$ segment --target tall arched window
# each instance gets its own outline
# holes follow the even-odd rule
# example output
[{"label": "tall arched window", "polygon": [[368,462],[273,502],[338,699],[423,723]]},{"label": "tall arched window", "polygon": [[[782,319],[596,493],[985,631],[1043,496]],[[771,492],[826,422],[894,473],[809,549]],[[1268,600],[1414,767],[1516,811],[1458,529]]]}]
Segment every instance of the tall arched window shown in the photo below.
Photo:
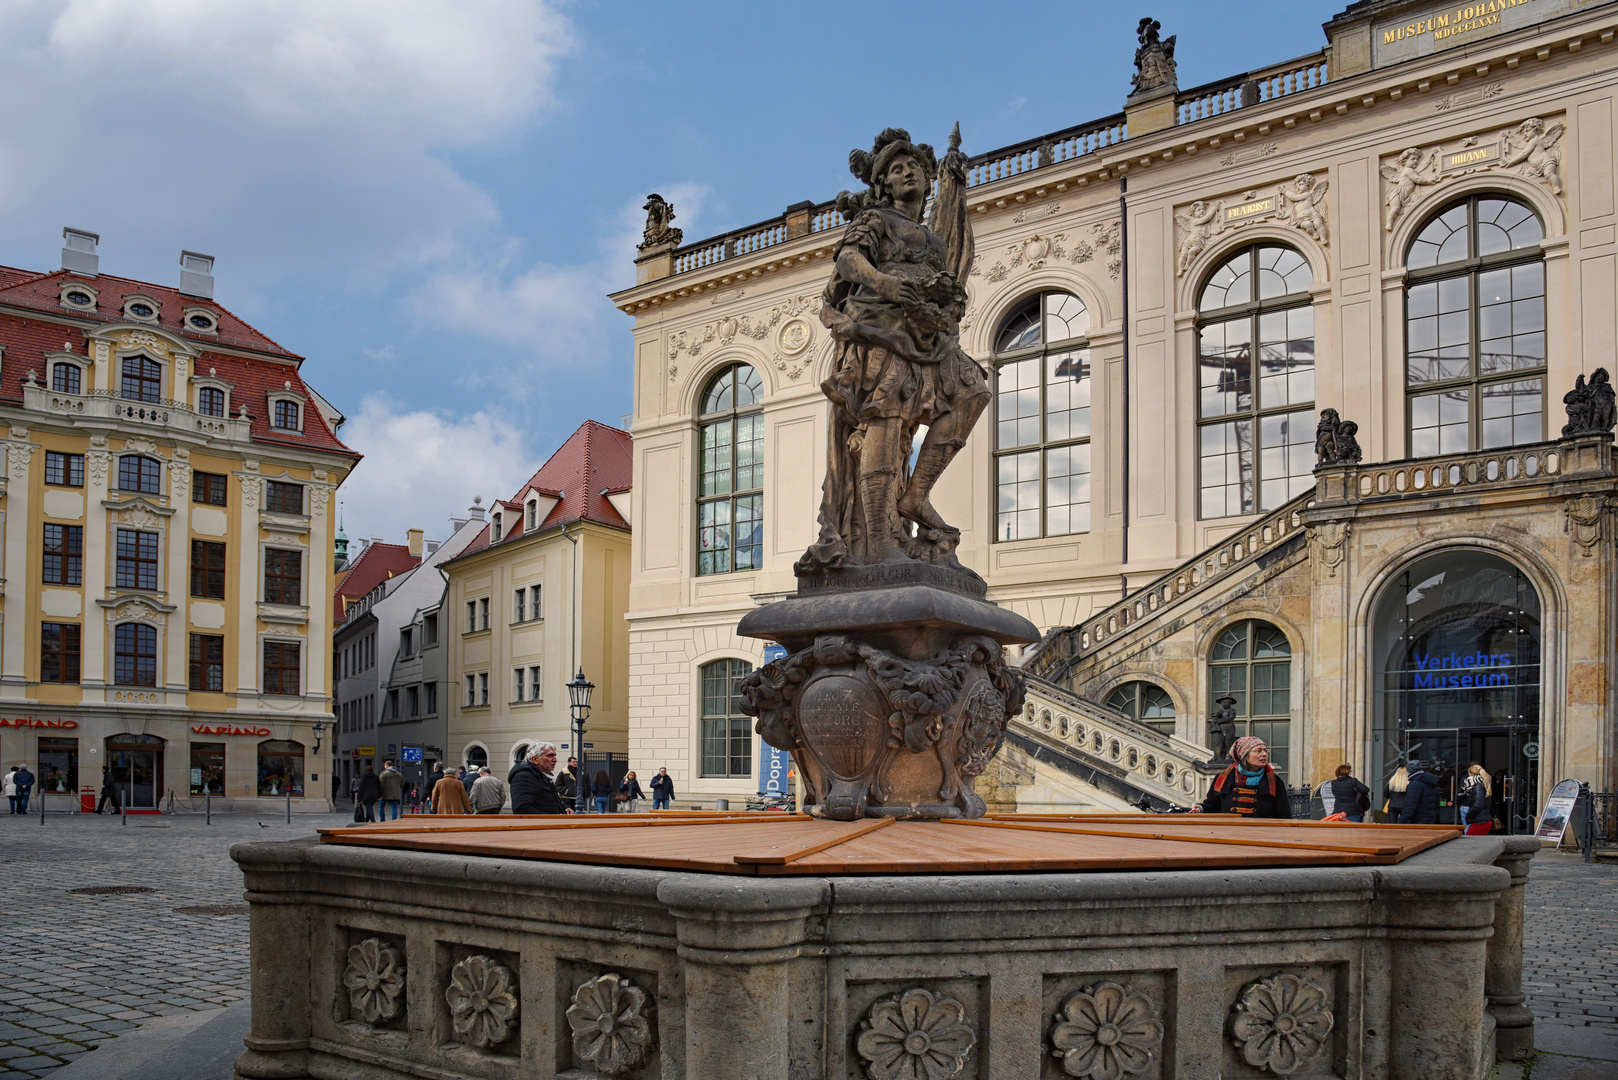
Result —
[{"label": "tall arched window", "polygon": [[756,371],[747,364],[732,364],[715,375],[702,396],[700,410],[700,467],[698,513],[698,575],[761,569],[762,563],[763,519],[762,507],[763,455],[762,381]]},{"label": "tall arched window", "polygon": [[741,712],[740,682],[753,670],[751,663],[738,659],[722,659],[701,667],[702,776],[711,777],[746,777],[751,775],[752,744],[750,718]]},{"label": "tall arched window", "polygon": [[150,625],[139,623],[120,623],[115,628],[114,673],[116,686],[156,686],[157,648],[157,630]]},{"label": "tall arched window", "polygon": [[118,486],[120,490],[154,494],[161,494],[161,461],[144,456],[127,454],[119,457],[119,471]]},{"label": "tall arched window", "polygon": [[1473,195],[1438,211],[1416,234],[1407,256],[1406,333],[1409,456],[1423,457],[1541,441],[1545,430],[1546,312],[1542,222],[1526,205],[1499,195]]},{"label": "tall arched window", "polygon": [[994,537],[998,542],[1089,531],[1091,502],[1090,397],[1089,313],[1080,298],[1065,292],[1048,292],[1027,299],[1007,317],[995,339],[997,419],[996,430],[997,513]]},{"label": "tall arched window", "polygon": [[1166,691],[1153,683],[1142,681],[1132,681],[1123,684],[1113,690],[1106,699],[1105,704],[1135,720],[1153,727],[1167,734],[1174,734],[1176,713],[1173,701]]},{"label": "tall arched window", "polygon": [[1210,657],[1210,698],[1234,697],[1238,737],[1253,735],[1262,738],[1270,748],[1272,766],[1281,776],[1287,774],[1289,761],[1290,675],[1291,649],[1286,635],[1271,623],[1250,619],[1227,628],[1215,640]]},{"label": "tall arched window", "polygon": [[1256,244],[1238,252],[1215,270],[1204,285],[1198,306],[1199,451],[1202,518],[1214,518],[1252,513],[1275,508],[1313,487],[1315,328],[1309,289],[1313,282],[1310,263],[1296,250],[1275,244]]},{"label": "tall arched window", "polygon": [[145,402],[161,402],[161,367],[156,361],[141,355],[123,357],[121,365],[120,395],[125,398]]}]

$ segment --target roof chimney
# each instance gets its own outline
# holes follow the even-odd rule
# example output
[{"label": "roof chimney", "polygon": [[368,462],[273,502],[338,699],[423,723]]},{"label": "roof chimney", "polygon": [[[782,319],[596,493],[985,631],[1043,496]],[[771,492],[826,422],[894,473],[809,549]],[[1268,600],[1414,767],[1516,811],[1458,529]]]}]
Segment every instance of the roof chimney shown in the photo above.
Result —
[{"label": "roof chimney", "polygon": [[213,256],[182,250],[180,262],[182,268],[180,276],[179,292],[186,295],[209,299],[213,299],[214,281],[212,271],[214,260]]},{"label": "roof chimney", "polygon": [[61,269],[93,277],[98,274],[99,259],[96,250],[100,235],[70,227],[64,227],[63,234],[65,243],[62,252]]},{"label": "roof chimney", "polygon": [[423,553],[424,529],[418,528],[408,529],[406,534],[409,554],[416,557],[421,557]]}]

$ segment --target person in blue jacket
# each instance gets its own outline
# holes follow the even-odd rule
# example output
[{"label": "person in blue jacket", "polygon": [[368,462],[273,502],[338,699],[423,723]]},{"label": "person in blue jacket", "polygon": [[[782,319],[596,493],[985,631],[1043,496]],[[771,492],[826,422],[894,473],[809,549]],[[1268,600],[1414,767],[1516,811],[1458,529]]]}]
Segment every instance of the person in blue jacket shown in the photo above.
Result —
[{"label": "person in blue jacket", "polygon": [[1440,790],[1440,782],[1437,776],[1427,769],[1425,762],[1413,758],[1407,765],[1409,785],[1405,793],[1404,806],[1397,823],[1436,824]]},{"label": "person in blue jacket", "polygon": [[28,810],[30,795],[36,780],[35,776],[24,763],[13,778],[17,795],[17,813],[26,814]]}]

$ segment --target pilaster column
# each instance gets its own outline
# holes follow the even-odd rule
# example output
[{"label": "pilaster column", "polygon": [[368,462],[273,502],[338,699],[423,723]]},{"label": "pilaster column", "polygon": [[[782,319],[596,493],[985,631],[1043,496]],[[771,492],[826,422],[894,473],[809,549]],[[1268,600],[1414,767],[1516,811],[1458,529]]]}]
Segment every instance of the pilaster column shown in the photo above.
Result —
[{"label": "pilaster column", "polygon": [[189,500],[192,469],[188,450],[177,446],[168,464],[170,505],[174,512],[167,520],[168,596],[176,609],[167,620],[165,650],[165,690],[184,694],[189,686],[188,639],[190,582],[189,577]]},{"label": "pilaster column", "polygon": [[29,620],[28,601],[30,583],[28,573],[29,532],[35,528],[30,511],[30,463],[37,445],[27,441],[27,428],[12,426],[10,430],[11,440],[6,443],[8,478],[6,491],[7,505],[4,545],[4,569],[12,599],[9,606],[12,619],[0,637],[0,699],[20,701],[27,699],[26,660],[26,643]]},{"label": "pilaster column", "polygon": [[657,897],[677,920],[678,954],[684,964],[686,1013],[685,1074],[692,1077],[773,1077],[790,1075],[791,1004],[788,979],[791,963],[804,953],[810,916],[829,901],[830,890],[822,880],[723,882],[672,879],[658,885]]},{"label": "pilaster column", "polygon": [[96,601],[106,599],[110,542],[106,509],[103,504],[108,495],[111,456],[106,435],[91,435],[86,452],[86,473],[83,577],[84,595],[84,623],[81,635],[81,697],[87,703],[104,703],[107,680],[107,662],[109,626],[105,611]]},{"label": "pilaster column", "polygon": [[329,636],[317,631],[331,625],[330,605],[331,601],[330,569],[333,556],[329,511],[329,502],[333,487],[325,482],[328,474],[323,470],[315,470],[309,492],[310,526],[308,537],[308,570],[305,588],[305,602],[309,615],[304,643],[304,696],[320,702],[319,709],[323,712],[330,710],[326,668],[330,662]]},{"label": "pilaster column", "polygon": [[259,510],[263,484],[257,461],[246,461],[242,471],[235,474],[240,484],[240,508],[237,546],[237,673],[233,690],[237,699],[237,710],[256,711],[260,676],[258,656],[257,609],[260,586]]},{"label": "pilaster column", "polygon": [[1493,934],[1488,943],[1485,977],[1488,1011],[1496,1020],[1497,1057],[1508,1060],[1522,1060],[1533,1052],[1535,1035],[1533,1011],[1526,1005],[1522,985],[1522,956],[1525,886],[1530,870],[1530,861],[1541,845],[1535,836],[1505,838],[1505,850],[1493,863],[1511,873],[1511,883],[1495,903]]}]

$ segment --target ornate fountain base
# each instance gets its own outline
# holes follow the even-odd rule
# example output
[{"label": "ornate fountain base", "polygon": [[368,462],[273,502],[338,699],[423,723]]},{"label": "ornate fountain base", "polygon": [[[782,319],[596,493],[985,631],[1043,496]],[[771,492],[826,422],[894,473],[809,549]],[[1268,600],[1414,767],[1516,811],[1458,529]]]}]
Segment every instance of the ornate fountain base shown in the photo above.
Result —
[{"label": "ornate fountain base", "polygon": [[752,674],[743,685],[743,710],[758,717],[758,733],[768,744],[793,753],[808,813],[845,822],[865,817],[937,818],[982,816],[985,808],[972,786],[1002,744],[1007,721],[1023,707],[1022,677],[1003,663],[1001,645],[1035,642],[1039,632],[1028,620],[982,599],[983,585],[975,576],[930,563],[860,567],[847,573],[802,578],[798,596],[757,608],[740,620],[739,634],[776,641],[790,654]]}]

